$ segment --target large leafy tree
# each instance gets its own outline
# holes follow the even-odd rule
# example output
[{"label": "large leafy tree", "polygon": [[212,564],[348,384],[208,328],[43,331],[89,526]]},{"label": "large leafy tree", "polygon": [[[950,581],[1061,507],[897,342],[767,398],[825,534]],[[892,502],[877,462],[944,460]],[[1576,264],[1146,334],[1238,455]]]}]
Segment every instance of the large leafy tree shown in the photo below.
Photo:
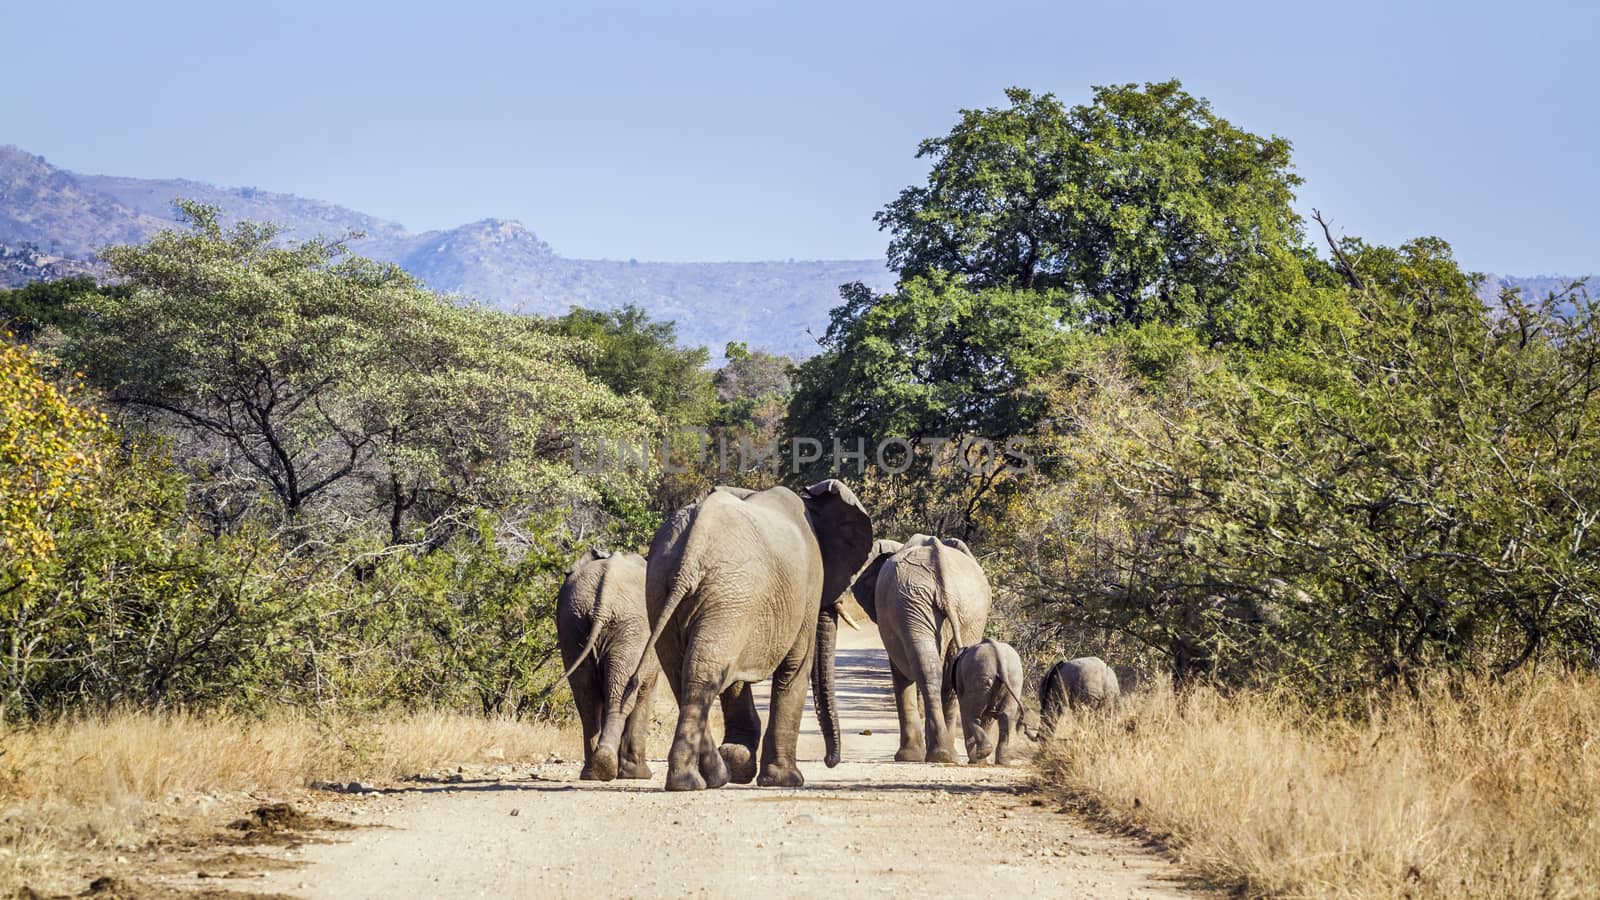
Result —
[{"label": "large leafy tree", "polygon": [[632,304],[608,311],[574,308],[565,316],[551,320],[549,326],[553,333],[590,340],[598,351],[584,362],[584,370],[622,396],[638,395],[643,398],[672,425],[703,425],[712,414],[715,397],[711,374],[705,369],[710,356],[704,347],[681,347],[677,345],[676,326],[672,321],[651,321],[646,311]]},{"label": "large leafy tree", "polygon": [[1303,284],[1309,256],[1292,202],[1299,179],[1292,171],[1288,141],[1245,132],[1215,114],[1208,103],[1171,82],[1100,87],[1089,104],[1068,108],[1053,96],[1015,88],[1007,91],[1008,107],[964,111],[951,133],[922,142],[918,154],[933,161],[926,184],[908,187],[875,218],[891,235],[889,262],[906,278],[942,271],[964,275],[972,285],[1057,290],[1084,303],[1073,314],[1099,326],[1159,322],[1195,327],[1211,338],[1261,340],[1273,338],[1272,303]]},{"label": "large leafy tree", "polygon": [[512,315],[456,305],[426,290],[399,269],[348,255],[340,243],[320,240],[284,245],[273,227],[246,222],[224,229],[216,209],[184,203],[192,228],[161,233],[143,245],[112,248],[103,254],[132,291],[90,296],[84,333],[64,350],[121,408],[178,438],[177,453],[197,475],[198,492],[224,527],[236,522],[257,495],[271,496],[288,519],[299,519],[315,503],[343,528],[379,512],[393,541],[409,540],[419,525],[431,547],[470,521],[472,508],[492,507],[510,516],[584,502],[636,508],[645,496],[637,475],[575,472],[571,442],[575,434],[635,434],[651,425],[653,416],[638,400],[624,400],[583,372],[596,348]]}]

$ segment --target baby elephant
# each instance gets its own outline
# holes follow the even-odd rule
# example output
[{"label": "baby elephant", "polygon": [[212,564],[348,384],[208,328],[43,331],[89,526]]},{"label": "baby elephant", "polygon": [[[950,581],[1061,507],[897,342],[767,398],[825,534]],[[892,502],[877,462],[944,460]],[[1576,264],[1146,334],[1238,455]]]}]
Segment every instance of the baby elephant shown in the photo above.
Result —
[{"label": "baby elephant", "polygon": [[1069,709],[1076,710],[1081,708],[1102,709],[1114,704],[1120,697],[1118,678],[1113,670],[1100,658],[1091,656],[1055,663],[1043,678],[1039,689],[1044,730],[1046,735],[1051,734],[1060,715]]},{"label": "baby elephant", "polygon": [[[571,565],[559,593],[556,612],[558,638],[572,693],[579,712],[585,740],[582,779],[651,778],[652,772],[646,760],[646,741],[650,725],[650,704],[659,668],[651,651],[649,663],[641,673],[641,686],[632,710],[622,708],[623,692],[646,650],[650,631],[645,599],[646,560],[640,555],[591,549]],[[596,762],[595,750],[608,735],[620,750],[619,756]]]},{"label": "baby elephant", "polygon": [[[993,751],[997,764],[1007,765],[1017,760],[1014,743],[1022,730],[1024,709],[1021,701],[1022,665],[1017,651],[1008,644],[989,638],[960,650],[953,660],[950,676],[958,698],[969,764],[985,762]],[[998,721],[998,742],[991,742],[990,726]]]}]

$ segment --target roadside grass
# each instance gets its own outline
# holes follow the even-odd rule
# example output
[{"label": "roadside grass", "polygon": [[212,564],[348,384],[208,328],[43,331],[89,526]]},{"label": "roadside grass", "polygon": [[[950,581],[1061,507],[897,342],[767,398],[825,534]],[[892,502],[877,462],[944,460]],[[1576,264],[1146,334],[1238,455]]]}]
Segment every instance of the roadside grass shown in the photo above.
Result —
[{"label": "roadside grass", "polygon": [[1429,685],[1418,694],[1374,698],[1362,717],[1329,719],[1285,697],[1264,693],[1224,695],[1204,687],[1178,695],[1166,684],[1131,696],[1113,713],[1064,719],[1040,759],[1045,781],[1067,800],[1102,820],[1164,841],[1183,862],[1223,886],[1249,896],[1332,897],[1591,897],[1600,895],[1600,676],[1581,673]]},{"label": "roadside grass", "polygon": [[136,849],[154,840],[214,826],[225,810],[215,800],[247,791],[274,793],[298,789],[317,779],[381,781],[464,762],[490,761],[517,764],[541,761],[551,752],[574,755],[582,745],[574,727],[430,712],[326,720],[289,710],[255,718],[203,714],[123,712],[37,724],[0,731],[0,896],[12,896],[24,887],[55,889],[73,861],[89,855]]}]

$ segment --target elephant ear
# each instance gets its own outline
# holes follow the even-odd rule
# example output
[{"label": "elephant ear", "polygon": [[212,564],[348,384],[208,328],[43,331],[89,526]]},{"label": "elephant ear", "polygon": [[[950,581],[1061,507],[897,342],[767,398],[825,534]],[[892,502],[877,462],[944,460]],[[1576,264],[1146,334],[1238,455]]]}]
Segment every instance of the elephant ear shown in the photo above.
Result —
[{"label": "elephant ear", "polygon": [[872,546],[872,526],[870,516],[853,492],[841,481],[829,479],[808,487],[803,496],[809,524],[818,542],[824,566],[824,579],[822,599],[824,608],[831,608],[849,584],[851,578],[866,560]]},{"label": "elephant ear", "polygon": [[975,557],[969,546],[962,540],[958,538],[945,538],[941,540],[944,545],[960,551],[971,557]]},{"label": "elephant ear", "polygon": [[592,545],[570,565],[565,574],[569,577],[590,563],[599,560],[608,558],[613,554],[610,550],[599,548]]},{"label": "elephant ear", "polygon": [[855,578],[850,588],[855,599],[873,622],[877,623],[877,615],[875,605],[877,580],[885,563],[894,555],[894,551],[877,553],[869,559],[866,565]]}]

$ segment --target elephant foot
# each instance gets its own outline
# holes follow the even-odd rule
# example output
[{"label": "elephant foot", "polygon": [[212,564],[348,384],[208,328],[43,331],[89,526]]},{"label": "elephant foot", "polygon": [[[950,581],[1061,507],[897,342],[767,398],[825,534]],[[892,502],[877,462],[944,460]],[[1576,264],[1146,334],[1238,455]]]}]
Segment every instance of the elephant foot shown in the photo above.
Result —
[{"label": "elephant foot", "polygon": [[744,744],[724,743],[719,748],[719,753],[728,770],[730,780],[734,783],[748,784],[756,778],[757,768],[754,752]]},{"label": "elephant foot", "polygon": [[902,762],[921,762],[925,761],[925,749],[916,747],[902,747],[897,752],[895,756],[895,761]]},{"label": "elephant foot", "polygon": [[591,766],[585,765],[579,773],[579,779],[583,781],[598,780]]},{"label": "elephant foot", "polygon": [[643,760],[625,760],[621,763],[618,777],[624,779],[649,779],[653,777],[653,772],[647,762]]},{"label": "elephant foot", "polygon": [[805,779],[797,767],[780,765],[773,763],[764,766],[758,781],[758,785],[764,787],[783,787],[798,788],[804,785]]},{"label": "elephant foot", "polygon": [[669,771],[665,785],[666,791],[696,791],[705,790],[707,786],[706,781],[694,767],[686,767],[679,769],[669,766]]},{"label": "elephant foot", "polygon": [[952,764],[956,763],[956,758],[953,750],[945,748],[936,748],[928,753],[926,757],[926,761],[932,763],[945,763]]},{"label": "elephant foot", "polygon": [[730,782],[729,768],[725,763],[720,752],[708,752],[700,755],[698,762],[700,773],[704,777],[705,786],[709,788],[721,788]]},{"label": "elephant foot", "polygon": [[984,764],[988,762],[990,754],[988,750],[980,751],[969,751],[968,756],[968,765],[975,765]]},{"label": "elephant foot", "polygon": [[608,781],[614,780],[618,773],[618,761],[615,751],[604,746],[596,749],[590,760],[589,769],[591,774],[595,780]]}]

